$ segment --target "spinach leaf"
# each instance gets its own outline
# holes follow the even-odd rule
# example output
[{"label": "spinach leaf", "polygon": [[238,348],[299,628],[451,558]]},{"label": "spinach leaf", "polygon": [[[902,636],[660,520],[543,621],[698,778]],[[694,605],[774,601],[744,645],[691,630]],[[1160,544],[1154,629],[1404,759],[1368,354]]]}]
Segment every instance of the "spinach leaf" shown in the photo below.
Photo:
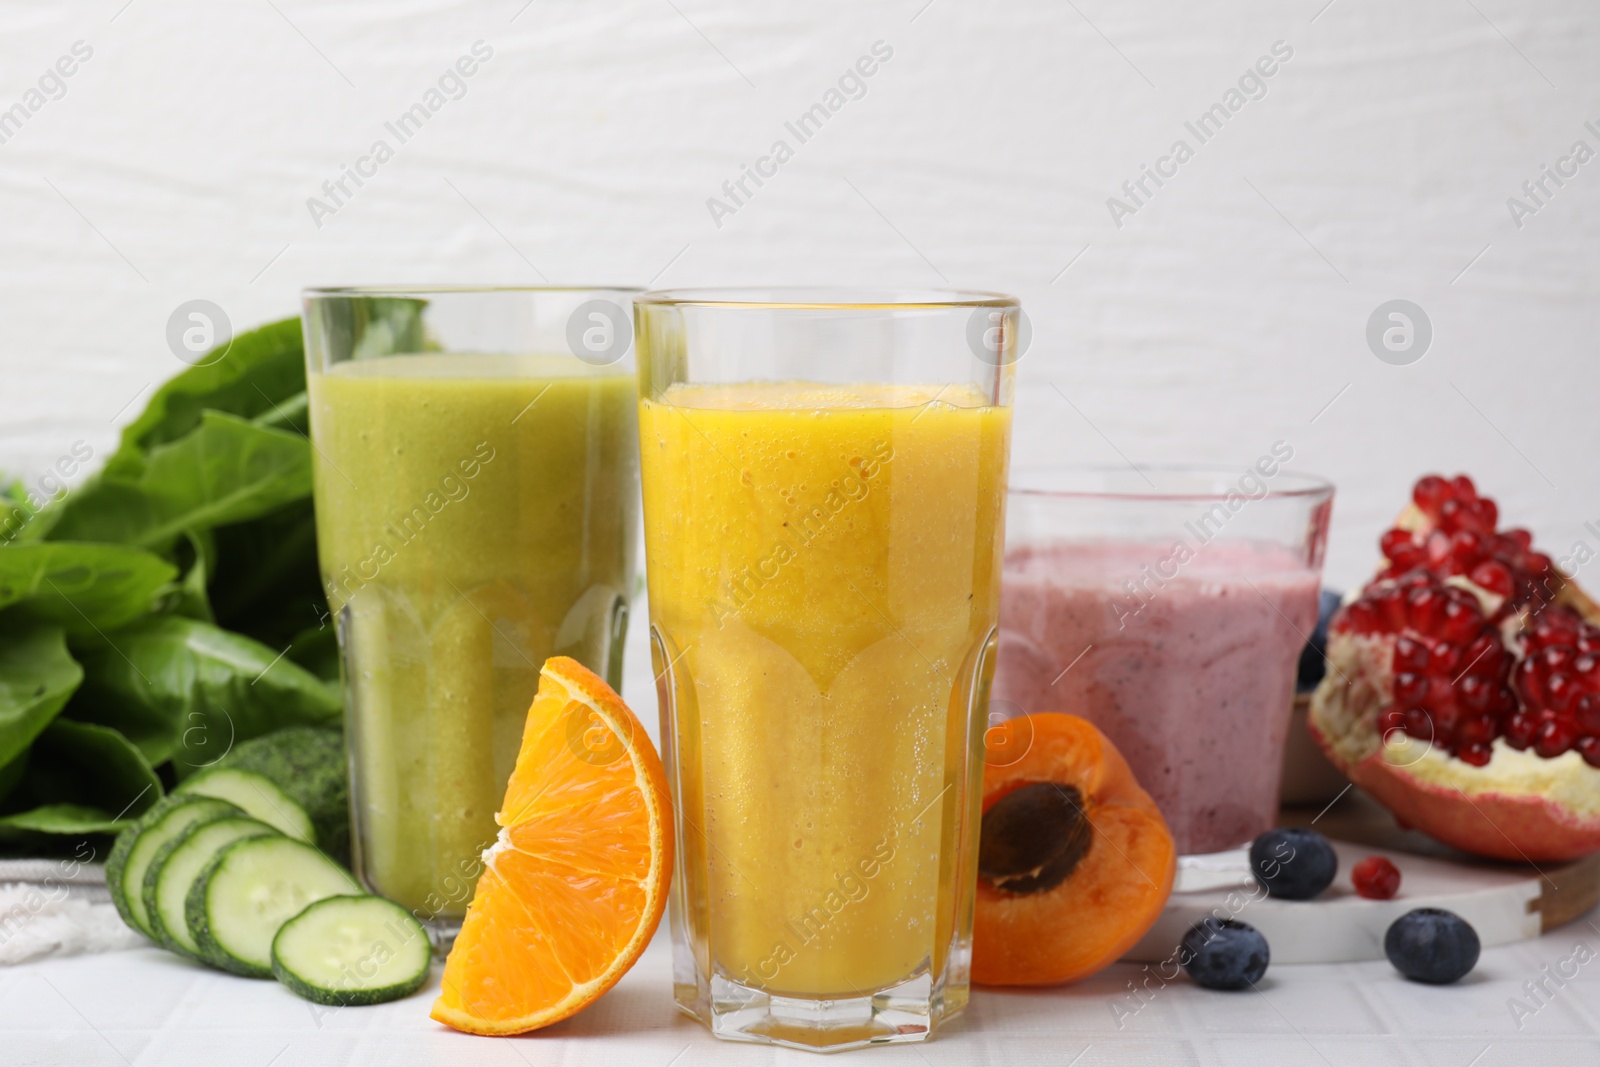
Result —
[{"label": "spinach leaf", "polygon": [[307,392],[303,391],[294,396],[277,403],[269,410],[257,416],[252,420],[256,425],[293,431],[309,437],[309,401]]},{"label": "spinach leaf", "polygon": [[29,751],[25,750],[7,763],[0,766],[0,803],[4,801],[21,782],[27,767]]},{"label": "spinach leaf", "polygon": [[80,685],[85,673],[68,653],[63,629],[51,624],[24,625],[12,620],[0,627],[0,764],[6,764],[23,752],[55,717]]},{"label": "spinach leaf", "polygon": [[251,420],[305,391],[305,375],[300,321],[298,317],[276,322],[236,336],[221,357],[209,362],[217,354],[215,349],[199,365],[189,368],[164,384],[151,399],[144,412],[123,430],[120,448],[107,463],[109,476],[126,479],[139,476],[145,454],[157,446],[181,439],[200,424],[204,410],[221,411]]},{"label": "spinach leaf", "polygon": [[280,649],[302,630],[327,620],[327,606],[318,567],[315,519],[310,498],[253,521],[214,530],[215,553],[209,592],[218,623]]},{"label": "spinach leaf", "polygon": [[195,531],[256,518],[309,495],[311,488],[311,456],[309,442],[298,434],[256,426],[244,419],[208,410],[201,415],[199,426],[177,441],[157,447],[150,453],[137,480],[127,481],[105,476],[81,486],[57,505],[62,511],[47,534],[50,540],[111,541],[165,550],[184,531]]},{"label": "spinach leaf", "polygon": [[78,649],[86,671],[85,683],[68,708],[70,718],[114,727],[135,744],[152,767],[172,759],[179,778],[221,757],[235,741],[248,739],[287,725],[327,723],[339,715],[341,704],[337,691],[277,651],[248,638],[199,621],[178,616],[154,616],[112,633]]},{"label": "spinach leaf", "polygon": [[80,804],[115,813],[122,818],[136,817],[163,795],[161,783],[136,746],[114,729],[105,726],[79,722],[62,717],[53,721],[35,740],[25,778],[24,795],[36,805]]},{"label": "spinach leaf", "polygon": [[0,838],[29,840],[34,834],[67,835],[109,834],[117,832],[136,821],[129,816],[118,820],[105,811],[78,804],[64,803],[41,806],[27,811],[0,817]]},{"label": "spinach leaf", "polygon": [[339,650],[335,629],[330,619],[322,627],[305,629],[292,639],[287,656],[320,678],[331,683],[338,683],[340,678]]},{"label": "spinach leaf", "polygon": [[19,604],[19,613],[61,625],[71,633],[117,628],[151,611],[157,597],[178,574],[171,564],[147,551],[125,545],[55,542],[51,543],[18,543],[0,548],[0,610]]},{"label": "spinach leaf", "polygon": [[172,590],[161,609],[164,613],[180,615],[206,622],[216,622],[207,591],[209,578],[213,570],[216,551],[212,532],[207,530],[185,531],[185,541],[178,545],[178,553],[183,571],[183,578]]}]

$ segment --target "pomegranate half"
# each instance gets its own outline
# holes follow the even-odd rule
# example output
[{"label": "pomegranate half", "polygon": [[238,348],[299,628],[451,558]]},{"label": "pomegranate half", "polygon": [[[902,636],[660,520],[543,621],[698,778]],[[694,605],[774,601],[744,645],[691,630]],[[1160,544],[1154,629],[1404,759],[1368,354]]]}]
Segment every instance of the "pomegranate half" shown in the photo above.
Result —
[{"label": "pomegranate half", "polygon": [[1498,508],[1463,475],[1450,479],[1428,474],[1415,484],[1412,502],[1380,541],[1385,560],[1374,579],[1334,615],[1326,649],[1330,668],[1312,698],[1309,729],[1330,760],[1407,825],[1476,855],[1523,862],[1564,861],[1600,850],[1600,607],[1533,545],[1527,530],[1497,530]]}]

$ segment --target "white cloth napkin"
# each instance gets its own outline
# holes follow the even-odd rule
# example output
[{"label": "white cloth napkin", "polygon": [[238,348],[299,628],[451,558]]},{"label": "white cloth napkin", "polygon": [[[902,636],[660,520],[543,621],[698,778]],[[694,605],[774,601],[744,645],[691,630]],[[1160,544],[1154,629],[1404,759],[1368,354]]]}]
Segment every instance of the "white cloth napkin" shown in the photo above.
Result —
[{"label": "white cloth napkin", "polygon": [[0,861],[0,965],[12,965],[45,956],[103,952],[135,947],[142,939],[125,925],[110,901],[102,864],[79,863],[73,860],[24,859]]}]

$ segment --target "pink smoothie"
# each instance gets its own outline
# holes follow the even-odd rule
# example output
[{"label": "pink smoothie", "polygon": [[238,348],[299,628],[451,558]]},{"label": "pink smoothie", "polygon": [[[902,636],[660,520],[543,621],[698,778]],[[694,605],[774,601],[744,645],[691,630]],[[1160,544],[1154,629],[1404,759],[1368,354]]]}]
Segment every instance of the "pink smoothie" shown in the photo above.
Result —
[{"label": "pink smoothie", "polygon": [[1281,546],[1215,541],[1181,562],[1168,547],[1136,544],[1077,544],[1008,550],[1004,565],[998,663],[992,696],[1028,712],[1065,711],[1090,719],[1116,744],[1168,820],[1180,853],[1204,853],[1239,846],[1274,824],[1298,656],[1317,620],[1319,577],[1300,558]]}]

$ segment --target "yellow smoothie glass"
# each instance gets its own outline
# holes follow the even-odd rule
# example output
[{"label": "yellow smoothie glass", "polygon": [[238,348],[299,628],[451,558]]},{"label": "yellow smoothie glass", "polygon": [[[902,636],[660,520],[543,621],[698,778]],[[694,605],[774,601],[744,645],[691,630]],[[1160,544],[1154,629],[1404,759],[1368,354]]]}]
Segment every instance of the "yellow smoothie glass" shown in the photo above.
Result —
[{"label": "yellow smoothie glass", "polygon": [[623,638],[635,569],[637,506],[636,380],[632,357],[632,291],[617,289],[389,289],[309,290],[304,315],[319,561],[339,640],[351,764],[354,865],[365,885],[412,910],[444,943],[458,926],[481,870],[480,854],[497,837],[494,817],[512,768],[542,662],[551,655],[571,655],[619,687]]},{"label": "yellow smoothie glass", "polygon": [[983,745],[999,600],[1017,301],[993,294],[722,290],[649,293],[636,302],[640,436],[651,634],[665,757],[678,811],[678,871],[671,908],[677,1002],[721,1037],[823,1049],[923,1039],[966,1004]]}]

